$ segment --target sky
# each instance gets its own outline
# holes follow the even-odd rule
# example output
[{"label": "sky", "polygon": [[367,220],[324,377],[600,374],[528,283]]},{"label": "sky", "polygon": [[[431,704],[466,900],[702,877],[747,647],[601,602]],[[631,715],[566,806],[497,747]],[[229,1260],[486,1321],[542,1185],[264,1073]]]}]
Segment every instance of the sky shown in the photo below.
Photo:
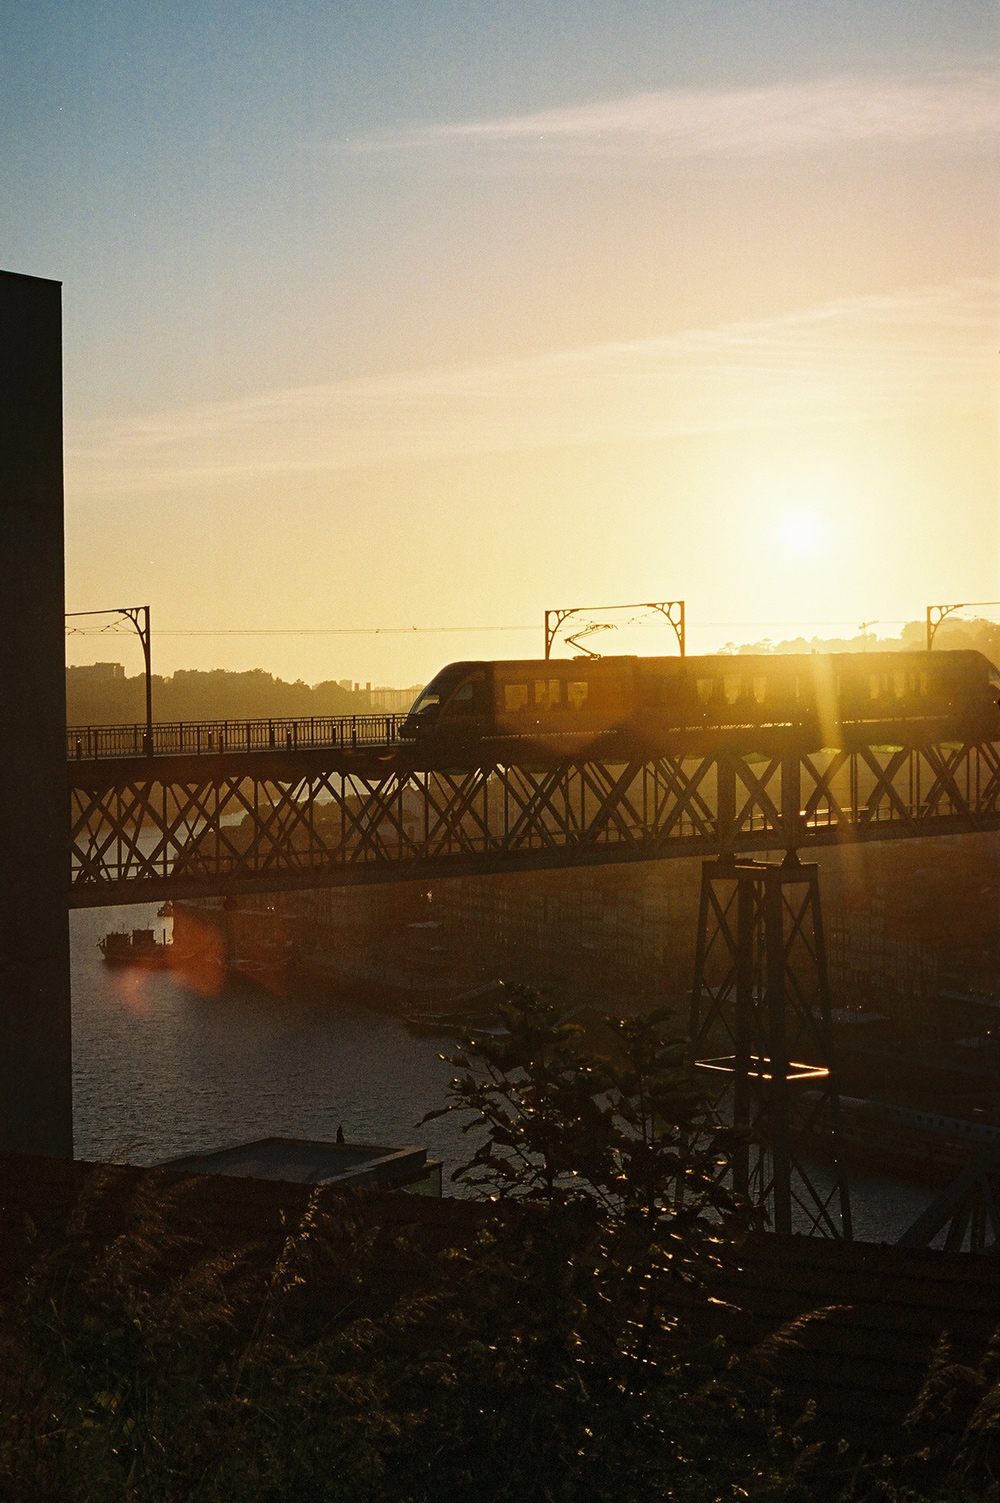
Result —
[{"label": "sky", "polygon": [[[545,608],[685,600],[689,651],[791,635],[850,635],[865,620],[889,636],[931,604],[1000,598],[1000,224],[1000,22],[994,0],[658,0],[368,0],[171,0],[31,6],[0,0],[0,266],[64,282],[68,610],[151,604],[155,669],[261,666],[284,677],[416,684],[454,658],[540,656]],[[670,630],[622,610],[601,651],[674,651]],[[70,637],[69,661],[140,661],[137,641],[114,635]]]}]

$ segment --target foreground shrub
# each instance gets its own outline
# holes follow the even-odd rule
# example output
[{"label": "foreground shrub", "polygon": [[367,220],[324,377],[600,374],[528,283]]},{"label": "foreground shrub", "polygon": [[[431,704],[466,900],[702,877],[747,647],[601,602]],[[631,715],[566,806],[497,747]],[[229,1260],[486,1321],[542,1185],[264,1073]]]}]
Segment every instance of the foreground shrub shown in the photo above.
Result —
[{"label": "foreground shrub", "polygon": [[[462,1051],[450,1102],[486,1135],[461,1173],[493,1202],[444,1236],[418,1218],[401,1232],[377,1199],[317,1191],[269,1258],[252,1245],[213,1255],[178,1232],[194,1185],[141,1174],[124,1207],[113,1174],[96,1172],[60,1238],[37,1237],[26,1275],[8,1294],[0,1325],[0,1497],[53,1503],[515,1503],[697,1503],[744,1498],[966,1502],[991,1495],[995,1371],[958,1369],[942,1347],[913,1420],[914,1440],[908,1460],[888,1462],[809,1441],[808,1414],[798,1434],[783,1432],[771,1416],[764,1364],[696,1336],[705,1307],[704,1276],[747,1218],[719,1184],[727,1139],[684,1072],[682,1048],[660,1016],[611,1025],[598,1055],[534,993],[520,993],[508,1005],[509,1038]],[[970,1417],[959,1452],[934,1455],[921,1438],[936,1409],[951,1405]]]}]

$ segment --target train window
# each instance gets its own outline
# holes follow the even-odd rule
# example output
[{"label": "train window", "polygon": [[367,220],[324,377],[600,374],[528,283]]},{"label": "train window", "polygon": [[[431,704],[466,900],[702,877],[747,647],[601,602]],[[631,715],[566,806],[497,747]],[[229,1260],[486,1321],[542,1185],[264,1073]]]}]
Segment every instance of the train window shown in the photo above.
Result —
[{"label": "train window", "polygon": [[484,690],[484,676],[479,675],[461,684],[452,697],[447,706],[448,713],[461,716],[473,714],[482,709]]},{"label": "train window", "polygon": [[697,692],[699,700],[705,704],[710,702],[714,694],[715,682],[713,678],[697,678]]},{"label": "train window", "polygon": [[560,692],[561,684],[559,680],[540,681],[536,680],[534,684],[534,703],[537,708],[551,708],[557,706],[560,702]]},{"label": "train window", "polygon": [[763,675],[753,676],[752,685],[753,697],[758,704],[763,703],[766,696],[767,678]]},{"label": "train window", "polygon": [[919,680],[919,692],[922,696],[928,694],[928,675],[925,671],[921,671],[918,676]]},{"label": "train window", "polygon": [[574,709],[580,709],[588,698],[588,683],[584,681],[575,681],[567,683],[567,699]]},{"label": "train window", "polygon": [[505,689],[505,708],[507,712],[515,712],[525,707],[528,702],[528,684],[506,684]]},{"label": "train window", "polygon": [[723,691],[726,702],[730,705],[736,704],[741,695],[741,683],[740,676],[736,674],[724,674],[723,679]]},{"label": "train window", "polygon": [[905,671],[895,671],[892,673],[893,691],[896,698],[903,698],[906,692],[906,675]]},{"label": "train window", "polygon": [[869,696],[871,700],[877,700],[880,696],[880,684],[879,675],[875,674],[869,674]]}]

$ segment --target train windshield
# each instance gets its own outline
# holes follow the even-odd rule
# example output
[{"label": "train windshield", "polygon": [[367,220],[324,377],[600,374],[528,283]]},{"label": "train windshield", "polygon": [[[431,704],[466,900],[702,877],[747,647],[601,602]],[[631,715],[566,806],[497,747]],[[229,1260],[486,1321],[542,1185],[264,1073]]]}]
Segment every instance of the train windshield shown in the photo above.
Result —
[{"label": "train windshield", "polygon": [[438,673],[425,687],[417,697],[408,715],[408,720],[418,717],[426,728],[436,721],[441,706],[447,702],[452,691],[469,673],[481,665],[473,663],[461,662],[448,665]]},{"label": "train windshield", "polygon": [[439,693],[426,689],[419,694],[410,711],[409,715],[422,715],[439,706],[440,702]]}]

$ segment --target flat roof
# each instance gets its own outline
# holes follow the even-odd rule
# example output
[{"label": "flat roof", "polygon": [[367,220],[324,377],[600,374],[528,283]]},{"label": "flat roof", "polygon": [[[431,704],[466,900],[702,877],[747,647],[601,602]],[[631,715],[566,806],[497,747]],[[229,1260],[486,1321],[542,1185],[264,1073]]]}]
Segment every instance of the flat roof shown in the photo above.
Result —
[{"label": "flat roof", "polygon": [[413,1146],[394,1149],[386,1146],[273,1137],[224,1147],[209,1152],[187,1155],[164,1161],[158,1166],[195,1173],[272,1180],[304,1184],[321,1184],[362,1179],[375,1179],[382,1182],[413,1177],[427,1167],[427,1149]]}]

